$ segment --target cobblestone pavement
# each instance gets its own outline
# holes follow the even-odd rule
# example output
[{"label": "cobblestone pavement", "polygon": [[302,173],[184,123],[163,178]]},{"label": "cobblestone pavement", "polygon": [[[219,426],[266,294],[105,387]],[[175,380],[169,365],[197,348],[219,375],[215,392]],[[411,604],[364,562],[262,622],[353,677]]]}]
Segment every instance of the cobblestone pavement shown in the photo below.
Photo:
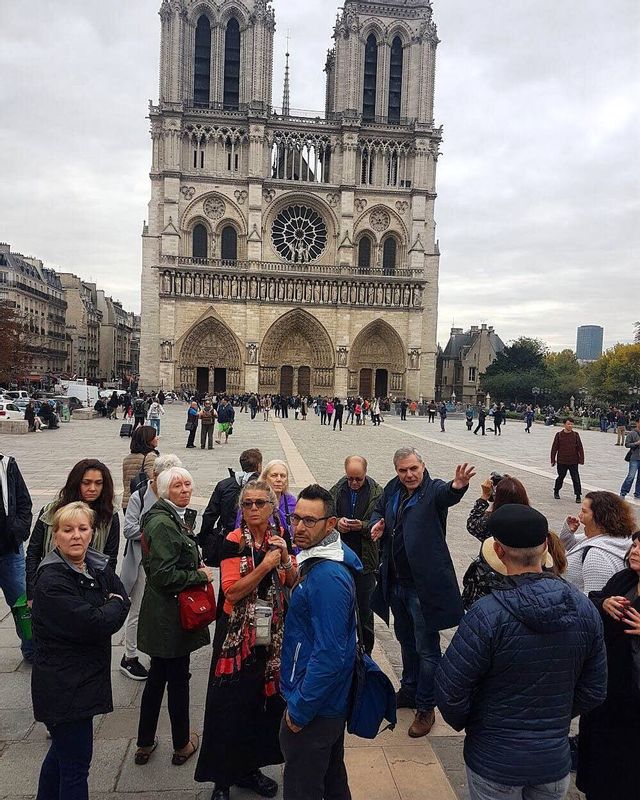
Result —
[{"label": "cobblestone pavement", "polygon": [[[465,531],[466,514],[479,492],[479,482],[492,471],[507,472],[523,479],[533,504],[549,517],[552,527],[558,528],[565,514],[577,511],[569,484],[565,485],[561,501],[552,500],[553,474],[547,457],[555,430],[537,425],[527,436],[521,423],[508,421],[501,437],[469,435],[462,420],[449,419],[445,434],[419,417],[402,422],[390,415],[382,427],[348,425],[342,433],[321,426],[313,413],[306,422],[290,420],[264,422],[260,416],[250,422],[249,415],[239,414],[229,444],[217,446],[212,450],[184,450],[186,405],[167,406],[162,422],[161,453],[178,452],[195,478],[194,506],[202,510],[216,481],[226,476],[228,467],[237,467],[239,452],[252,445],[262,448],[265,462],[275,457],[288,459],[297,489],[313,478],[328,486],[340,476],[345,455],[359,452],[369,460],[369,473],[382,484],[392,476],[392,453],[399,445],[412,444],[422,451],[432,476],[452,478],[456,463],[467,460],[477,465],[478,475],[464,500],[449,515],[448,540],[459,578],[477,552],[477,543]],[[406,735],[410,714],[403,710],[397,730],[383,734],[373,742],[349,739],[347,758],[354,800],[450,800],[467,797],[461,749],[462,738],[439,719],[427,740],[410,740]],[[90,782],[92,799],[205,800],[212,788],[192,782],[193,764],[180,769],[169,766],[170,745],[167,715],[161,717],[159,750],[148,770],[134,767],[132,758],[141,686],[116,671],[123,651],[121,634],[114,639],[113,658],[114,713],[95,720],[96,744]],[[30,669],[21,660],[9,611],[0,600],[0,799],[33,797],[41,759],[47,748],[43,726],[33,723],[29,690]],[[17,458],[33,497],[35,512],[57,493],[73,463],[90,455],[104,460],[111,469],[120,492],[122,458],[128,451],[128,440],[118,437],[119,421],[73,421],[59,429],[26,436],[2,437],[1,449]],[[612,434],[583,433],[587,464],[581,471],[585,490],[598,487],[618,491],[626,470],[622,448],[615,447]],[[192,656],[192,727],[201,728],[203,702],[210,658],[206,648]],[[399,647],[384,624],[378,624],[376,655],[396,681],[400,665]],[[233,800],[243,800],[251,795],[234,790]],[[267,770],[274,778],[280,776],[279,766]],[[444,645],[452,632],[443,633]]]}]

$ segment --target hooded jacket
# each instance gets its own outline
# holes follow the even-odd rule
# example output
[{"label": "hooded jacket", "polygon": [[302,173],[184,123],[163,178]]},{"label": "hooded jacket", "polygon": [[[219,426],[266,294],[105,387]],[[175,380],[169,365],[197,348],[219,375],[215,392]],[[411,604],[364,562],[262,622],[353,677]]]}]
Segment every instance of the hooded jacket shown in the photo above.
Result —
[{"label": "hooded jacket", "polygon": [[304,727],[316,717],[346,718],[354,670],[356,650],[355,583],[348,571],[361,572],[362,564],[350,548],[342,546],[337,536],[334,548],[342,547],[343,555],[341,561],[339,553],[332,554],[332,558],[322,558],[322,547],[314,548],[314,563],[300,566],[302,578],[293,589],[286,620],[281,657],[280,689],[287,703],[287,709],[294,724]]},{"label": "hooded jacket", "polygon": [[445,720],[456,730],[466,729],[464,759],[469,768],[487,780],[511,786],[547,783],[563,779],[569,772],[571,763],[568,736],[571,718],[601,704],[606,697],[607,671],[602,624],[597,610],[587,598],[562,579],[543,573],[511,577],[508,585],[477,601],[463,619],[436,672],[436,702]]},{"label": "hooded jacket", "polygon": [[[35,719],[50,724],[87,719],[113,710],[111,682],[111,638],[124,624],[130,605],[124,587],[110,568],[108,557],[89,547],[85,556],[88,576],[71,565],[54,549],[38,564],[32,610],[35,652],[32,674],[32,696]],[[109,594],[118,594],[120,598],[109,598]]]},{"label": "hooded jacket", "polygon": [[6,455],[0,455],[0,480],[2,488],[0,501],[4,505],[5,521],[4,530],[0,532],[0,555],[11,553],[18,553],[21,545],[29,536],[32,517],[32,501],[26,484],[14,458]]},{"label": "hooded jacket", "polygon": [[222,544],[227,535],[236,528],[236,519],[240,490],[248,481],[259,477],[259,472],[234,471],[229,468],[229,477],[218,482],[215,487],[208,504],[203,514],[201,527],[198,537],[199,544],[202,549],[205,563],[211,566],[219,566]]},{"label": "hooded jacket", "polygon": [[624,568],[624,559],[631,543],[629,537],[616,537],[605,535],[601,535],[588,538],[584,535],[576,535],[569,529],[566,520],[560,533],[560,538],[566,550],[567,564],[567,569],[564,576],[567,581],[586,594],[593,591],[600,591],[613,575]]}]

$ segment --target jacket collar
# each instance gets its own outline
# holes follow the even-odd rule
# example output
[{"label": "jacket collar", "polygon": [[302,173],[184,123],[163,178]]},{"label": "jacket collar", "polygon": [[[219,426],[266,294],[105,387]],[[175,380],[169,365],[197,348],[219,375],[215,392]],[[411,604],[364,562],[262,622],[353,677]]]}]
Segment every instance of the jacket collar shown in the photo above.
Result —
[{"label": "jacket collar", "polygon": [[[53,549],[40,563],[38,567],[38,572],[46,566],[55,565],[64,565],[78,574],[82,574],[81,570],[64,558],[57,549]],[[104,571],[110,559],[102,553],[89,547],[85,556],[85,564],[95,570],[100,572]]]}]

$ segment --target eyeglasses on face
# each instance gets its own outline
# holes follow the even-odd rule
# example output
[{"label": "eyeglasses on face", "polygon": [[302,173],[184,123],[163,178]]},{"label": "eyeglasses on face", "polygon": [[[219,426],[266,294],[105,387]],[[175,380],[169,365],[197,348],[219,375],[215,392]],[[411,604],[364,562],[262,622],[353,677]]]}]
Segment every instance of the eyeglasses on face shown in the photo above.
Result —
[{"label": "eyeglasses on face", "polygon": [[318,518],[313,517],[309,516],[301,517],[295,514],[291,514],[290,519],[291,523],[296,526],[301,522],[305,528],[311,529],[316,526],[318,522],[329,519],[329,517],[325,516]]},{"label": "eyeglasses on face", "polygon": [[364,481],[365,479],[364,477],[356,476],[347,476],[347,480],[350,484],[352,482],[360,483]]},{"label": "eyeglasses on face", "polygon": [[255,506],[256,508],[261,509],[268,505],[273,505],[270,501],[265,499],[249,500],[242,500],[241,507],[244,509],[250,509]]}]

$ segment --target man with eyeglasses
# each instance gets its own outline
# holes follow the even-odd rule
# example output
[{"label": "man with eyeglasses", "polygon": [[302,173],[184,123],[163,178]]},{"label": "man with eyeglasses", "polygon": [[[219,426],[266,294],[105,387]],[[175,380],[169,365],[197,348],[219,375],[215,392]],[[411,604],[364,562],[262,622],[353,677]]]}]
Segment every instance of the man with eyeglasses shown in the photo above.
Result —
[{"label": "man with eyeglasses", "polygon": [[371,608],[371,599],[376,583],[376,574],[379,563],[379,548],[377,542],[372,541],[370,519],[383,490],[381,486],[367,475],[367,461],[363,456],[353,455],[346,458],[344,466],[345,474],[330,490],[335,503],[338,520],[336,526],[344,543],[354,551],[363,564],[363,570],[355,576],[356,598],[363,629],[364,642],[367,653],[371,654],[374,643],[374,620]]},{"label": "man with eyeglasses", "polygon": [[441,658],[440,631],[456,626],[463,616],[463,607],[453,564],[446,542],[446,521],[448,508],[461,501],[475,472],[475,468],[465,463],[457,466],[454,479],[448,482],[430,477],[422,457],[414,447],[403,447],[396,451],[393,459],[396,475],[386,486],[371,519],[371,539],[381,542],[382,555],[378,583],[372,599],[372,609],[389,625],[389,609],[393,614],[395,635],[400,643],[403,669],[400,689],[397,695],[397,707],[417,709],[408,732],[411,738],[428,735],[435,720],[434,675]]},{"label": "man with eyeglasses", "polygon": [[291,518],[295,543],[300,550],[297,557],[300,578],[293,590],[286,620],[281,657],[280,689],[288,705],[280,729],[280,746],[285,759],[283,800],[351,800],[344,758],[344,732],[350,697],[356,653],[356,596],[353,575],[362,569],[361,562],[352,550],[342,544],[336,525],[337,519],[331,493],[316,483],[302,490]]}]

